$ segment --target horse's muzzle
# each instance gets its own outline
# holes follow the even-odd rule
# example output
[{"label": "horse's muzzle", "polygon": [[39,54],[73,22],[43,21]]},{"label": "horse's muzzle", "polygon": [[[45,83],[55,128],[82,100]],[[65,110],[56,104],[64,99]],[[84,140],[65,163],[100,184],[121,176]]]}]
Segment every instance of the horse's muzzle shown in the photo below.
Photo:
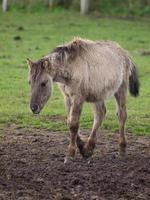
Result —
[{"label": "horse's muzzle", "polygon": [[40,107],[36,104],[34,104],[30,106],[31,109],[34,114],[39,114],[40,112]]}]

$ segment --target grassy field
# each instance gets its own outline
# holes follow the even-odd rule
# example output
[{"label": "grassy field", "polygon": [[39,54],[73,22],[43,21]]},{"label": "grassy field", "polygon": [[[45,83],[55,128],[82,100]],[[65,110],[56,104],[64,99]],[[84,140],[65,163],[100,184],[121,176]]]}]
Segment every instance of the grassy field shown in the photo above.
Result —
[{"label": "grassy field", "polygon": [[[116,41],[129,51],[138,66],[141,85],[140,98],[134,98],[129,95],[128,102],[128,113],[127,130],[136,134],[143,134],[150,135],[150,69],[149,65],[150,61],[150,56],[145,52],[150,52],[150,39],[149,35],[150,31],[150,21],[129,21],[116,19],[96,18],[89,16],[83,17],[76,13],[72,13],[63,11],[53,11],[52,13],[44,12],[30,14],[32,13],[25,13],[9,12],[5,14],[0,13],[0,132],[3,133],[3,127],[9,124],[14,123],[21,127],[31,127],[44,128],[52,130],[68,130],[63,120],[55,120],[55,116],[56,116],[66,116],[62,95],[61,94],[56,85],[54,88],[53,96],[39,116],[35,116],[30,112],[29,107],[30,90],[27,79],[28,74],[28,70],[26,62],[26,58],[31,58],[35,60],[40,58],[44,55],[48,54],[55,46],[71,39],[75,36],[78,36],[95,40],[107,39]],[[118,122],[115,113],[115,101],[112,99],[107,102],[107,115],[102,127],[111,131],[118,131]],[[81,127],[86,128],[90,128],[93,120],[91,105],[86,103],[82,114]]]}]

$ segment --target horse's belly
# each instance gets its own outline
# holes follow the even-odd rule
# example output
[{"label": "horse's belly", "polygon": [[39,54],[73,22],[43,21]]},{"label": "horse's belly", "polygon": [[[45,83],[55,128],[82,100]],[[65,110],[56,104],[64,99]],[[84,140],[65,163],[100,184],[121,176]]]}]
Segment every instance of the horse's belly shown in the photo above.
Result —
[{"label": "horse's belly", "polygon": [[123,81],[121,76],[117,78],[109,81],[105,83],[103,81],[103,85],[101,82],[99,83],[94,87],[90,87],[88,91],[87,89],[86,100],[88,102],[90,102],[103,101],[112,97],[118,90],[122,82]]}]

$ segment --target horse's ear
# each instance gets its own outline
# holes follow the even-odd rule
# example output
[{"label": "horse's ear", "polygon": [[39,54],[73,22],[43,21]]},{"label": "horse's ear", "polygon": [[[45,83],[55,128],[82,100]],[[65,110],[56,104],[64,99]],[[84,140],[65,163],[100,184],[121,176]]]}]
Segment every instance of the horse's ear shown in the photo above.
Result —
[{"label": "horse's ear", "polygon": [[48,60],[44,60],[43,63],[43,65],[46,71],[49,72],[51,69],[51,65],[49,61]]},{"label": "horse's ear", "polygon": [[44,63],[44,68],[47,69],[49,65],[49,64],[48,60],[45,60]]},{"label": "horse's ear", "polygon": [[33,63],[28,57],[27,59],[27,63],[30,68],[32,67]]}]

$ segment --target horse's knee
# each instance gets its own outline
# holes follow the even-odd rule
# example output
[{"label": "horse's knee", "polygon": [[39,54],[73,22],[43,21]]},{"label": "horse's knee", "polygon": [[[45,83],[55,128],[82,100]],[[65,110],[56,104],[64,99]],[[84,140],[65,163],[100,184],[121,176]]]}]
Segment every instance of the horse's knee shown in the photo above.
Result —
[{"label": "horse's knee", "polygon": [[126,121],[127,117],[126,106],[125,105],[121,105],[123,106],[119,107],[117,114],[117,115],[119,119],[119,121],[124,122]]},{"label": "horse's knee", "polygon": [[74,125],[69,127],[71,132],[71,133],[75,133],[75,135],[78,131],[78,125]]},{"label": "horse's knee", "polygon": [[122,110],[121,115],[122,116],[120,116],[122,121],[125,122],[127,119],[127,114],[126,110]]},{"label": "horse's knee", "polygon": [[75,133],[75,135],[78,131],[79,125],[79,123],[69,123],[69,128],[71,133]]},{"label": "horse's knee", "polygon": [[120,148],[123,148],[121,149],[126,148],[127,144],[125,139],[120,138],[119,144]]},{"label": "horse's knee", "polygon": [[68,117],[67,122],[69,128],[71,132],[76,132],[78,130],[79,126],[79,121],[77,117],[71,116],[72,117]]}]

